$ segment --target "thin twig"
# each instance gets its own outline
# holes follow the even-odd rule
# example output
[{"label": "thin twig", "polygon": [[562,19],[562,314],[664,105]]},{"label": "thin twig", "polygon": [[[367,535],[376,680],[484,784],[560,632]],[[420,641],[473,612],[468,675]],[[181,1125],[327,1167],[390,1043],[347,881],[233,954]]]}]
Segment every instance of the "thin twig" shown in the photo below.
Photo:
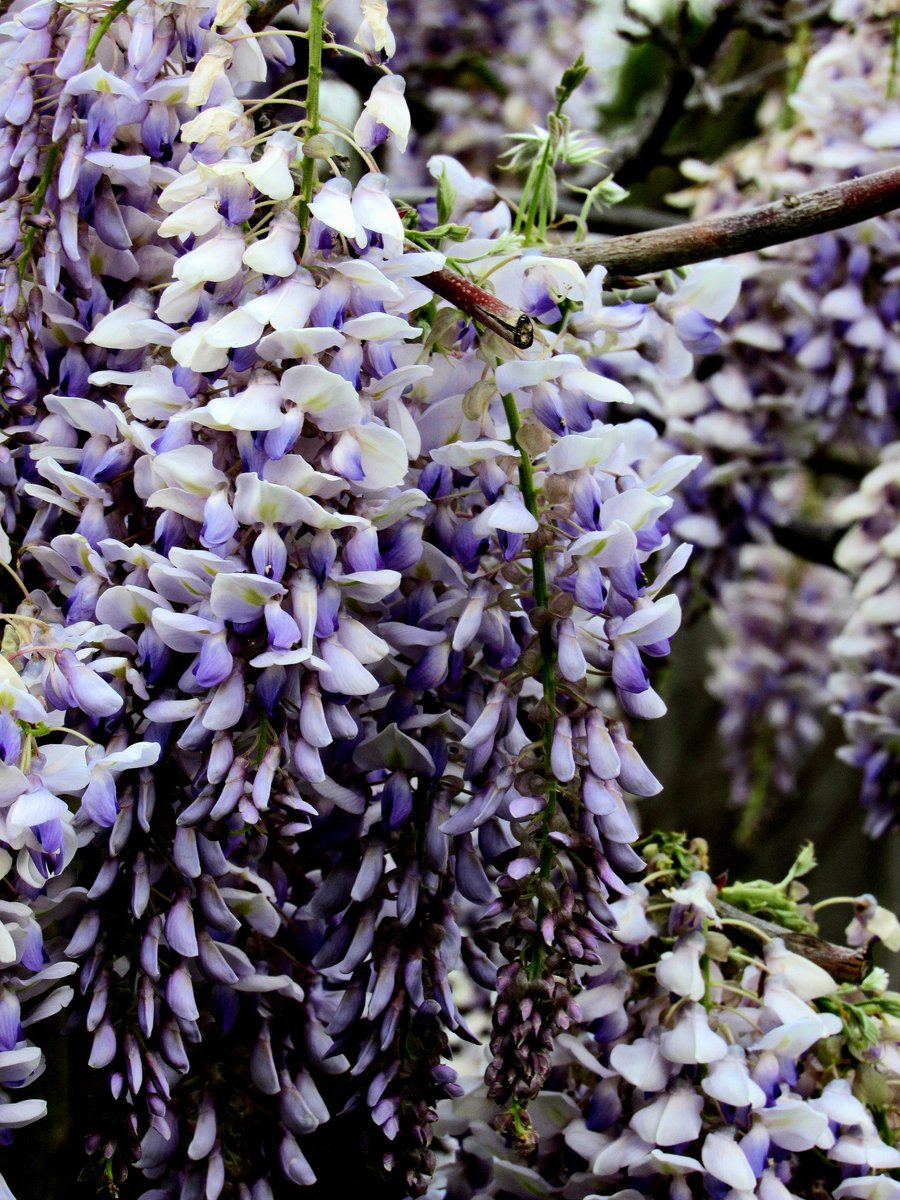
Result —
[{"label": "thin twig", "polygon": [[[647,30],[647,40],[662,47],[673,59],[673,67],[665,94],[659,98],[654,112],[647,125],[637,131],[637,135],[610,161],[610,169],[624,187],[646,176],[646,163],[659,161],[664,147],[684,113],[686,103],[698,81],[712,65],[722,45],[735,26],[735,4],[727,4],[716,13],[691,54],[687,55],[685,47],[664,35],[662,30],[642,20]],[[632,12],[631,17],[640,19],[639,14]]]},{"label": "thin twig", "polygon": [[[545,254],[571,260],[586,270],[598,265],[606,267],[612,277],[628,279],[702,261],[761,249],[859,223],[900,207],[900,166],[802,194],[785,196],[781,201],[742,212],[604,240],[546,247]],[[527,349],[533,342],[533,326],[529,317],[476,285],[445,269],[421,277],[421,282],[520,349]]]},{"label": "thin twig", "polygon": [[720,899],[715,899],[713,903],[717,912],[730,923],[741,922],[740,927],[734,926],[733,939],[755,945],[757,940],[767,941],[773,938],[781,938],[787,949],[806,958],[824,969],[838,982],[860,983],[871,970],[871,963],[868,953],[863,949],[849,949],[827,941],[814,935],[793,931],[744,911]]},{"label": "thin twig", "polygon": [[[682,223],[679,215],[646,207],[624,204],[615,204],[599,212],[591,212],[587,219],[588,228],[593,232],[618,234],[673,227]],[[414,209],[435,197],[436,184],[402,187],[401,200]],[[560,216],[578,216],[582,207],[582,201],[563,193],[557,199],[557,211]],[[521,204],[522,188],[504,187],[495,191],[491,205],[502,199],[514,210]]]},{"label": "thin twig", "polygon": [[604,240],[555,246],[545,252],[553,256],[573,260],[585,270],[602,264],[615,276],[642,276],[694,263],[765,248],[853,225],[900,207],[900,166],[797,195],[787,195],[777,202],[742,212]]},{"label": "thin twig", "polygon": [[712,107],[708,98],[713,96],[721,109],[721,101],[732,95],[746,95],[748,91],[774,74],[782,74],[786,71],[787,63],[784,57],[767,62],[737,79],[714,86],[710,85],[708,89],[709,97],[690,95],[685,104],[686,112],[705,107],[715,112],[720,110]]},{"label": "thin twig", "polygon": [[510,306],[483,288],[446,269],[420,276],[420,281],[427,287],[450,302],[462,312],[480,322],[519,349],[527,349],[533,343],[534,331],[531,319],[523,312]]}]

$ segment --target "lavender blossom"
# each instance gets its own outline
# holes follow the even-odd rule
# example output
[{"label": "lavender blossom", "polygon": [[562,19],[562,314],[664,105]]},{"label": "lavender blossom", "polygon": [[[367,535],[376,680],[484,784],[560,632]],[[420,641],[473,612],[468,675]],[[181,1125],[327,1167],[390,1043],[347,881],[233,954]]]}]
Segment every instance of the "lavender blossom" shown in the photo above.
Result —
[{"label": "lavender blossom", "polygon": [[854,608],[830,648],[837,668],[828,681],[836,712],[842,716],[848,744],[839,751],[840,758],[863,771],[861,799],[866,809],[866,830],[875,838],[896,826],[900,815],[897,775],[897,671],[896,600],[898,592],[896,556],[900,443],[884,447],[879,465],[864,478],[859,490],[836,508],[836,519],[853,523],[836,550],[835,560],[853,579]]},{"label": "lavender blossom", "polygon": [[720,734],[731,773],[731,802],[744,810],[738,837],[750,839],[773,809],[793,796],[805,760],[822,738],[822,697],[828,686],[829,665],[820,648],[835,636],[849,608],[849,585],[843,576],[833,569],[803,564],[775,546],[747,547],[740,554],[741,577],[724,585],[713,617],[724,644],[712,654],[713,671],[707,687],[722,703]]}]

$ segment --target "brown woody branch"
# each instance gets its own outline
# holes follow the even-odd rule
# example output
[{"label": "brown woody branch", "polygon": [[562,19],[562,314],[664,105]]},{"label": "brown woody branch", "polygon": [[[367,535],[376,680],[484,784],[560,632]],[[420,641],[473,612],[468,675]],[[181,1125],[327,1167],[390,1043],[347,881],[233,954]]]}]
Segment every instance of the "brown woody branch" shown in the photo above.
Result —
[{"label": "brown woody branch", "polygon": [[[544,251],[554,257],[573,260],[586,271],[599,264],[607,268],[611,277],[628,279],[698,262],[764,248],[849,226],[900,207],[900,166],[802,194],[785,196],[781,201],[743,212],[591,242],[549,247]],[[481,321],[519,349],[527,349],[533,341],[533,327],[529,317],[451,271],[444,270],[421,277],[422,282],[468,315]]]},{"label": "brown woody branch", "polygon": [[640,276],[707,260],[765,248],[852,225],[900,207],[900,167],[896,167],[798,195],[787,195],[777,202],[742,212],[604,240],[557,246],[544,252],[574,261],[586,270],[601,264],[614,276]]},{"label": "brown woody branch", "polygon": [[[720,916],[730,921],[741,921],[742,925],[728,926],[728,937],[736,941],[754,944],[772,938],[781,938],[789,950],[808,959],[825,970],[838,982],[861,983],[871,968],[871,960],[864,949],[849,949],[827,941],[814,935],[793,931],[749,913],[718,898],[713,903]],[[759,931],[759,938],[755,939],[748,925]]]},{"label": "brown woody branch", "polygon": [[420,277],[420,281],[427,287],[450,302],[462,312],[477,320],[519,349],[527,349],[533,343],[534,331],[531,319],[523,312],[510,306],[483,288],[450,271],[444,269]]}]

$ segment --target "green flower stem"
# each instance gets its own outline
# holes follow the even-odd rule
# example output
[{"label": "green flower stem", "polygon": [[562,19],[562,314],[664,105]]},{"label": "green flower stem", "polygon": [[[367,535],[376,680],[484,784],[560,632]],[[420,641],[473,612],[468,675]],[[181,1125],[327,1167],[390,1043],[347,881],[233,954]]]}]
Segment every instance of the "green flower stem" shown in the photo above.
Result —
[{"label": "green flower stem", "polygon": [[[116,0],[98,23],[87,43],[84,64],[85,68],[89,67],[100,43],[116,17],[126,10],[131,0]],[[41,212],[60,152],[60,144],[53,144],[48,149],[46,163],[34,195],[32,211],[35,216]],[[18,259],[18,271],[20,282],[24,281],[30,261],[36,235],[36,227],[32,225],[26,229],[23,239],[23,248]],[[0,364],[5,360],[5,351]]]},{"label": "green flower stem", "polygon": [[704,993],[701,1002],[704,1009],[709,1012],[712,1006],[711,991],[711,961],[708,954],[702,954],[700,961],[701,972],[704,984]]},{"label": "green flower stem", "polygon": [[515,226],[515,232],[522,234],[526,245],[530,245],[533,240],[542,240],[542,238],[534,239],[533,235],[544,177],[550,167],[551,151],[551,141],[549,132],[542,156],[536,169],[530,174],[524,190],[527,195],[530,190],[530,201],[527,212],[523,218],[521,209],[517,215]]},{"label": "green flower stem", "polygon": [[[322,75],[322,62],[325,0],[311,0],[308,34],[308,64],[306,111],[306,140],[317,136],[321,131],[319,97]],[[309,155],[303,159],[299,216],[301,227],[306,229],[309,221],[309,205],[313,197],[317,176],[317,161]]]},{"label": "green flower stem", "polygon": [[[0,568],[8,574],[22,592],[26,600],[31,600],[30,593],[22,580],[12,567],[0,558]],[[10,621],[14,619],[25,619],[5,614],[0,614],[0,617],[5,620]],[[0,366],[2,366],[5,356],[6,343],[1,343],[0,350],[4,351],[3,357],[0,357]]]},{"label": "green flower stem", "polygon": [[[540,159],[536,166],[532,166],[523,189],[523,205],[528,200],[527,210],[519,208],[514,226],[514,232],[522,235],[526,246],[545,241],[546,235],[547,214],[545,188],[545,179],[548,171],[552,170],[555,145],[552,129],[552,121],[549,121],[546,142]],[[557,119],[561,116],[564,99],[559,99],[552,115]]]},{"label": "green flower stem", "polygon": [[[40,180],[34,194],[32,211],[35,215],[41,212],[52,177],[54,168],[61,149],[57,143],[49,147],[45,164]],[[18,260],[18,271],[20,283],[24,280],[32,252],[37,228],[31,224],[25,231],[23,238],[23,248]]]},{"label": "green flower stem", "polygon": [[[551,758],[555,728],[556,704],[556,687],[555,674],[556,660],[548,609],[549,599],[545,556],[543,547],[535,546],[531,552],[534,606],[543,614],[538,636],[540,652],[540,675],[547,712],[543,735],[544,772],[547,788],[547,802],[542,815],[539,866],[539,876],[542,881],[549,878],[554,858],[554,850],[549,837],[550,823],[557,808],[557,785],[551,771]],[[510,440],[519,454],[519,481],[525,508],[539,521],[539,513],[532,464],[528,454],[517,439],[522,426],[513,395],[507,394],[501,397],[509,426]],[[539,937],[529,969],[530,978],[537,978],[542,972],[544,953],[543,941]]]},{"label": "green flower stem", "polygon": [[855,906],[859,904],[860,897],[846,896],[839,896],[835,897],[830,897],[816,903],[811,906],[811,911],[816,912],[826,907],[840,904]]},{"label": "green flower stem", "polygon": [[115,18],[126,10],[131,0],[117,0],[98,23],[87,44],[85,55],[85,67],[89,66],[99,45]]}]

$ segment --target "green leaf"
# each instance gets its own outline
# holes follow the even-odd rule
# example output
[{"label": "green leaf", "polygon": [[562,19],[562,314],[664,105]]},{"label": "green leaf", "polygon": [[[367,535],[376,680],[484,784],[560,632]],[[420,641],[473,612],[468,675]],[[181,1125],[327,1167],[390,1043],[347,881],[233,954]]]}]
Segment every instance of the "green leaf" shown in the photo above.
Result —
[{"label": "green leaf", "polygon": [[818,1009],[835,1014],[842,1022],[844,1034],[849,1048],[856,1057],[865,1057],[867,1049],[881,1042],[881,1032],[878,1024],[860,1005],[851,1003],[842,993],[838,999],[823,998],[818,1001]]},{"label": "green leaf", "polygon": [[808,918],[794,902],[786,897],[780,885],[771,884],[761,880],[756,880],[745,883],[739,883],[722,888],[719,894],[723,900],[747,912],[767,918],[789,929],[803,932],[812,930],[812,925]]},{"label": "green leaf", "polygon": [[786,877],[779,886],[786,889],[793,880],[807,874],[816,867],[817,863],[812,842],[807,841],[800,849],[795,860]]},{"label": "green leaf", "polygon": [[866,1003],[864,1007],[868,1011],[878,1013],[883,1013],[894,1018],[900,1018],[900,995],[894,992],[887,992],[882,995]]}]

